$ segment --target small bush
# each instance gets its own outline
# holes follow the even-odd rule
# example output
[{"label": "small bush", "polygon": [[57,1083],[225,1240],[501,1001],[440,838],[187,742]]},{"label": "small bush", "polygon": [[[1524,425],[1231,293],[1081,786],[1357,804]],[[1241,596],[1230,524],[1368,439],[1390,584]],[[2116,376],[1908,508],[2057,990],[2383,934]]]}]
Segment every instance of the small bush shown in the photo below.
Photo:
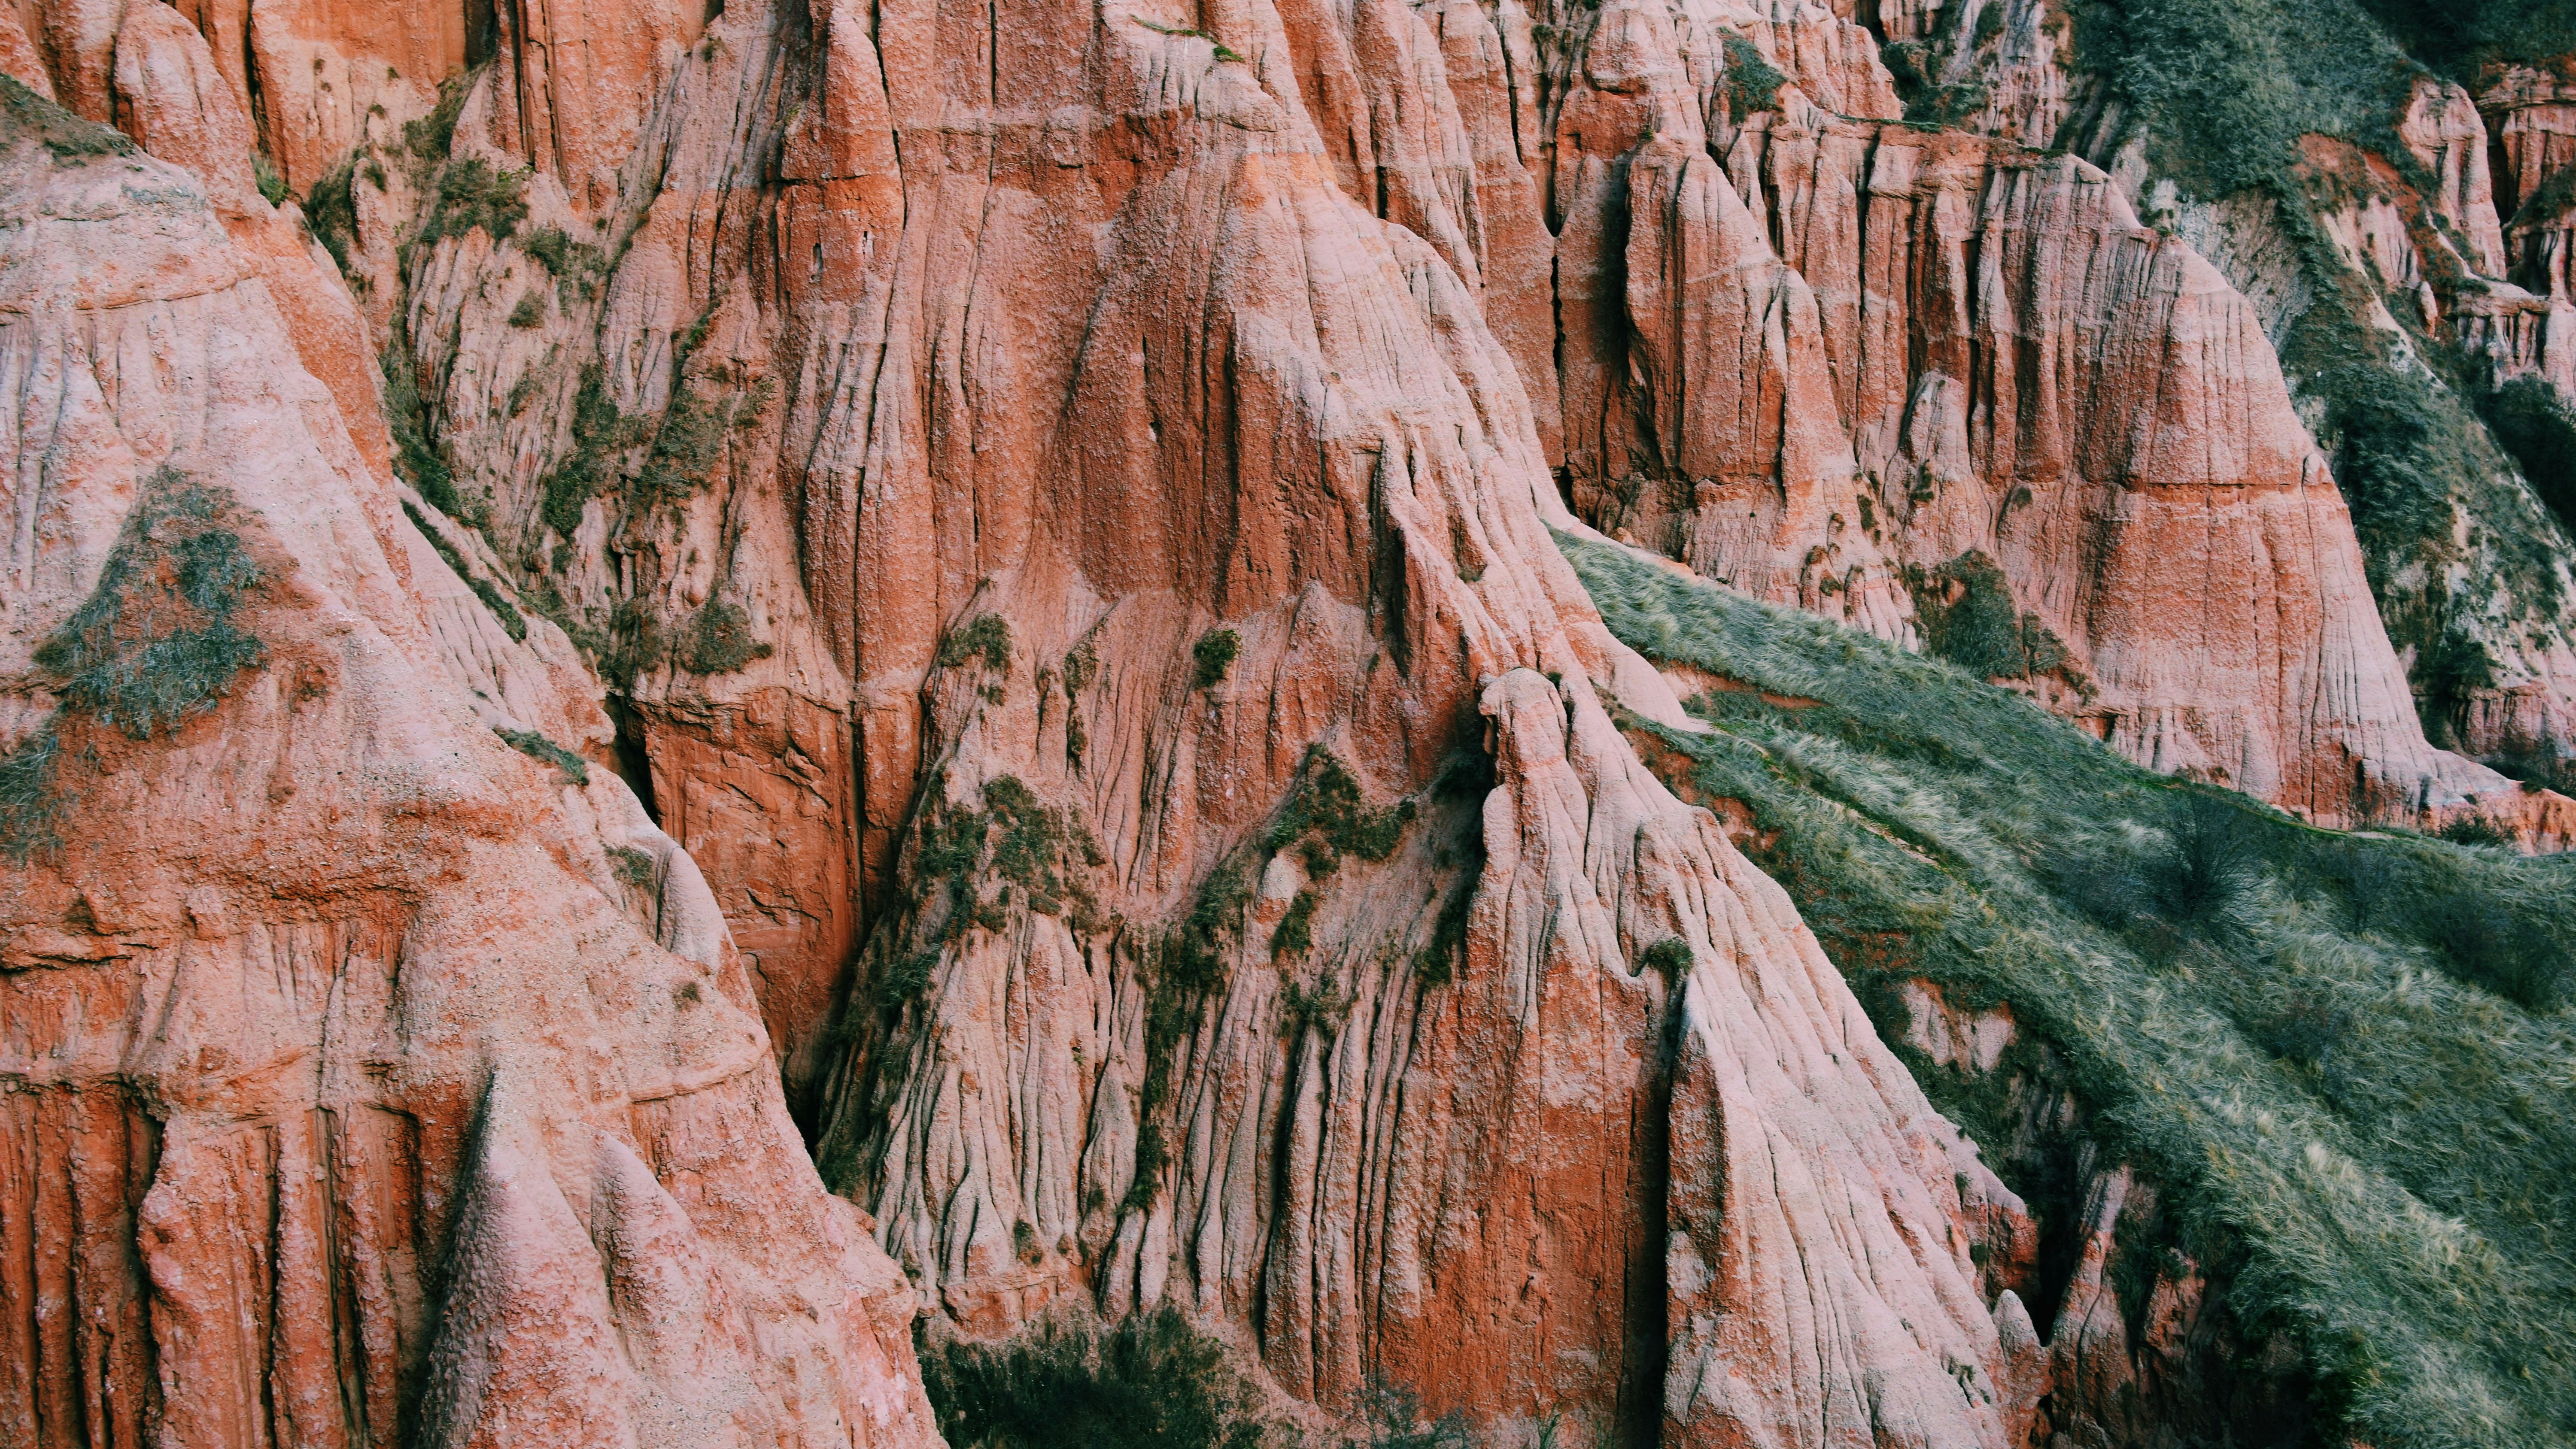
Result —
[{"label": "small bush", "polygon": [[2172,842],[2168,851],[2154,861],[2150,876],[2154,902],[2170,918],[2187,924],[2206,924],[2219,918],[2249,887],[2259,872],[2259,845],[2242,808],[2210,795],[2195,793],[2188,796],[2171,829]]},{"label": "small bush", "polygon": [[697,612],[687,634],[685,664],[694,673],[711,676],[739,671],[750,662],[771,656],[772,646],[753,637],[748,613],[736,604],[716,600]]},{"label": "small bush", "polygon": [[425,247],[445,238],[462,236],[479,227],[496,242],[508,239],[528,214],[525,196],[527,172],[497,169],[481,158],[470,158],[451,164],[441,173],[435,197],[415,240]]},{"label": "small bush", "polygon": [[1194,687],[1204,690],[1213,688],[1225,680],[1239,652],[1240,636],[1235,630],[1220,628],[1203,635],[1194,646]]},{"label": "small bush", "polygon": [[1649,946],[1639,957],[1640,969],[1655,971],[1669,982],[1677,985],[1684,979],[1695,962],[1694,954],[1686,941],[1679,937],[1665,937]]},{"label": "small bush", "polygon": [[1270,947],[1273,958],[1302,955],[1312,947],[1312,918],[1319,903],[1319,896],[1309,887],[1300,890],[1292,900],[1273,934]]},{"label": "small bush", "polygon": [[606,849],[614,875],[624,885],[635,888],[644,888],[652,884],[656,871],[654,857],[647,851],[630,846],[612,845]]},{"label": "small bush", "polygon": [[1272,853],[1288,848],[1312,832],[1336,851],[1380,862],[1392,854],[1417,808],[1410,798],[1388,807],[1367,807],[1356,778],[1345,764],[1320,745],[1312,745],[1302,760],[1302,777],[1267,837],[1267,847]]},{"label": "small bush", "polygon": [[2550,1009],[2563,998],[2570,965],[2566,946],[2536,924],[2520,920],[2505,906],[2462,889],[2429,895],[2417,904],[2415,930],[2447,972],[2535,1012]]},{"label": "small bush", "polygon": [[235,506],[227,489],[190,479],[166,466],[151,478],[112,550],[91,596],[35,653],[35,663],[62,679],[63,702],[142,741],[212,707],[239,674],[262,663],[266,649],[234,619],[264,576],[233,526]]},{"label": "small bush", "polygon": [[1433,1419],[1426,1416],[1416,1392],[1372,1373],[1363,1384],[1357,1403],[1361,1437],[1346,1442],[1346,1449],[1474,1449],[1475,1440],[1464,1414],[1457,1409]]},{"label": "small bush", "polygon": [[288,184],[274,161],[266,152],[254,150],[251,158],[255,184],[262,197],[273,207],[283,205],[289,198]]},{"label": "small bush", "polygon": [[514,329],[530,330],[543,326],[546,314],[545,306],[538,292],[531,292],[522,297],[507,318],[508,325]]},{"label": "small bush", "polygon": [[671,646],[664,632],[659,614],[640,600],[629,599],[620,603],[611,615],[606,649],[599,655],[600,670],[604,681],[617,688],[629,687],[637,677],[662,666],[670,658]]},{"label": "small bush", "polygon": [[1903,576],[1913,599],[1927,650],[1981,679],[2028,679],[2063,670],[2069,658],[2061,642],[2036,616],[2019,611],[2002,570],[1982,552],[1972,550],[1930,572],[1909,568]]},{"label": "small bush", "polygon": [[948,1344],[922,1353],[923,1382],[948,1443],[994,1449],[1259,1449],[1265,1432],[1253,1394],[1228,1366],[1221,1345],[1197,1332],[1176,1308],[1167,1306],[1106,1331],[1049,1322],[1000,1345]]},{"label": "small bush", "polygon": [[524,232],[517,239],[521,249],[545,266],[561,288],[585,299],[596,296],[609,267],[607,256],[603,248],[575,240],[560,227],[544,227]]},{"label": "small bush", "polygon": [[555,767],[566,780],[575,785],[586,785],[588,781],[587,764],[581,757],[538,732],[495,727],[495,732],[507,743],[524,754]]},{"label": "small bush", "polygon": [[571,446],[564,459],[540,479],[542,519],[567,541],[579,526],[588,500],[604,491],[618,472],[617,458],[640,443],[645,420],[626,417],[609,396],[603,367],[591,362],[583,367],[571,417]]},{"label": "small bush", "polygon": [[918,998],[929,986],[939,959],[937,951],[924,951],[892,955],[876,982],[876,999],[881,1008],[896,1008]]},{"label": "small bush", "polygon": [[450,468],[441,450],[433,441],[425,403],[420,395],[415,365],[412,361],[400,317],[397,313],[393,338],[380,359],[385,387],[386,419],[395,444],[394,468],[431,506],[452,517],[457,514],[459,502]]},{"label": "small bush", "polygon": [[1334,982],[1328,981],[1311,991],[1292,979],[1283,986],[1280,998],[1282,1033],[1292,1038],[1310,1031],[1329,1033],[1337,1031],[1346,1019],[1353,1003]]},{"label": "small bush", "polygon": [[349,272],[352,249],[356,246],[357,221],[354,207],[355,157],[354,153],[309,189],[304,208],[307,224],[343,273]]},{"label": "small bush", "polygon": [[61,806],[54,784],[60,747],[55,727],[49,722],[14,748],[0,755],[0,853],[22,868],[31,854],[56,844],[54,823]]},{"label": "small bush", "polygon": [[2486,817],[2477,815],[2462,815],[2445,822],[2438,832],[2438,838],[2450,843],[2477,846],[2511,846],[2516,842],[2513,834]]},{"label": "small bush", "polygon": [[1753,42],[1734,30],[1721,28],[1719,34],[1725,52],[1724,85],[1729,118],[1739,123],[1756,113],[1777,109],[1779,90],[1788,83],[1788,77],[1767,61]]},{"label": "small bush", "polygon": [[936,663],[943,668],[956,667],[979,655],[988,667],[997,672],[1008,671],[1011,654],[1011,639],[1007,622],[999,615],[988,613],[978,616],[942,640],[936,655]]}]

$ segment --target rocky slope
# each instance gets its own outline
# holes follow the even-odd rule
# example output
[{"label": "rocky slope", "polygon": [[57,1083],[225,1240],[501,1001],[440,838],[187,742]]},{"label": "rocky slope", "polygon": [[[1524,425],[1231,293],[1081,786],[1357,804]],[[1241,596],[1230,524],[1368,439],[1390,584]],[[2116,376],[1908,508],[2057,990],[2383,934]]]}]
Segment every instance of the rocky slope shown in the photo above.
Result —
[{"label": "rocky slope", "polygon": [[[31,461],[10,625],[28,857],[11,938],[83,964],[26,972],[10,1100],[125,1103],[91,1131],[133,1164],[71,1213],[28,1147],[5,1225],[123,1263],[124,1368],[27,1374],[26,1402],[96,1380],[179,1443],[397,1434],[357,1384],[430,1439],[926,1440],[906,1332],[994,1337],[1051,1312],[1181,1306],[1287,1399],[1330,1413],[1387,1378],[1507,1439],[1569,1415],[1622,1442],[2018,1445],[2055,1431],[2145,1442],[2158,1425],[2072,1389],[2005,1272],[2033,1225],[1883,1041],[1785,892],[1645,765],[1622,723],[1693,731],[1667,679],[1608,632],[1550,531],[1616,530],[1750,592],[1956,656],[1963,647],[2140,761],[2248,788],[2322,820],[2478,812],[2554,842],[2554,804],[2426,741],[2347,509],[2273,362],[2263,304],[2139,214],[2110,172],[2027,149],[2068,100],[2022,6],[1985,136],[1899,120],[1942,31],[1894,57],[1846,13],[1804,3],[1129,6],[1078,12],[796,0],[422,7],[395,20],[319,4],[36,0],[0,10],[0,68],[151,151],[131,185],[105,139],[18,95],[23,328],[105,362],[31,368],[7,427],[89,439],[93,500],[42,512],[60,464]],[[247,650],[137,737],[67,670],[128,534],[165,549],[238,533]],[[189,1327],[199,1285],[274,1304],[289,1241],[349,1263],[332,1358],[273,1346],[282,1308]],[[173,996],[191,961],[292,962],[286,920],[375,974],[290,1013],[232,981]],[[233,1399],[272,1428],[196,1427],[191,1362],[270,1379]],[[132,557],[185,594],[196,564]]]},{"label": "rocky slope", "polygon": [[570,750],[610,738],[596,687],[554,626],[490,608],[483,550],[390,477],[362,326],[330,264],[248,185],[247,129],[194,31],[165,8],[136,6],[117,30],[109,98],[137,136],[202,169],[194,176],[8,82],[0,184],[0,317],[11,528],[1,666],[9,707],[0,933],[0,1440],[13,1444],[936,1444],[908,1340],[914,1300],[853,1206],[824,1193],[789,1119],[740,958],[699,871],[614,776]]}]

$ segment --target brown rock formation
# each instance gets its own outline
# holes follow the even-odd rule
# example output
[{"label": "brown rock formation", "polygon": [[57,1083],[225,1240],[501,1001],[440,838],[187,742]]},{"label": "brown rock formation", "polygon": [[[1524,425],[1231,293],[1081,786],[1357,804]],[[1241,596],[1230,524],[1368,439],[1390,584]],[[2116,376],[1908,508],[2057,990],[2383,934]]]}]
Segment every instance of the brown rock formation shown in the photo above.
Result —
[{"label": "brown rock formation", "polygon": [[[290,256],[226,234],[239,198],[153,159],[123,157],[71,117],[20,110],[0,161],[0,348],[17,380],[4,424],[15,494],[0,667],[9,703],[11,865],[0,903],[0,1437],[14,1443],[936,1443],[906,1342],[914,1301],[852,1207],[823,1193],[788,1121],[742,964],[699,872],[608,772],[513,752],[495,730],[581,745],[607,739],[595,692],[564,637],[540,620],[514,635],[440,554],[479,577],[470,538],[439,523],[434,543],[403,520],[420,505],[372,468],[332,389],[296,364],[317,343],[279,301]],[[225,123],[186,126],[204,44],[137,5],[116,34],[113,89],[131,125],[172,154],[221,158]]]}]

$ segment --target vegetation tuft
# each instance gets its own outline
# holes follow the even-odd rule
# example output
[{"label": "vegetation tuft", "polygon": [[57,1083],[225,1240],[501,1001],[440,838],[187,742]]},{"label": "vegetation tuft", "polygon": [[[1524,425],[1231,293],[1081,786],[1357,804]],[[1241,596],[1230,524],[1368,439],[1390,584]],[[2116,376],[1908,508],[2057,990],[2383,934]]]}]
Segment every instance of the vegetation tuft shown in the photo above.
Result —
[{"label": "vegetation tuft", "polygon": [[949,1444],[987,1449],[1258,1449],[1269,1433],[1254,1392],[1229,1368],[1222,1345],[1196,1331],[1178,1310],[1168,1305],[1106,1329],[1053,1321],[996,1346],[951,1342],[921,1352],[924,1385]]},{"label": "vegetation tuft", "polygon": [[11,140],[28,136],[44,147],[56,161],[78,163],[101,157],[131,157],[140,150],[127,136],[111,127],[92,122],[35,93],[14,77],[0,75],[0,135]]},{"label": "vegetation tuft", "polygon": [[119,535],[90,597],[35,652],[35,664],[60,680],[63,704],[143,741],[213,707],[242,672],[257,667],[265,658],[264,646],[236,620],[264,576],[243,545],[230,491],[164,467],[152,476]]},{"label": "vegetation tuft", "polygon": [[2019,611],[2002,570],[1983,552],[1972,550],[1930,571],[1908,565],[1901,576],[1912,597],[1927,649],[1981,679],[2030,679],[2067,670],[2070,657],[2062,643],[2035,614]]},{"label": "vegetation tuft", "polygon": [[544,763],[554,766],[569,783],[586,786],[588,782],[587,764],[579,755],[538,732],[496,727],[495,733],[513,748]]},{"label": "vegetation tuft", "polygon": [[[2342,1431],[2388,1447],[2568,1444],[2576,1416],[2576,1160],[2576,1001],[2576,858],[2529,858],[2412,835],[2318,831],[2242,797],[2150,774],[2024,700],[1820,619],[1685,581],[1612,547],[1561,538],[1613,633],[1636,648],[1750,685],[1693,700],[1708,735],[1621,721],[1700,800],[1739,800],[1753,816],[1746,852],[1783,886],[1902,1056],[1901,982],[1931,980],[1955,1003],[2008,1003],[2019,1028],[2018,1061],[2055,1060],[2101,1145],[2161,1182],[2173,1243],[2226,1281],[2225,1309],[2248,1344],[2285,1334]],[[2014,1126],[1998,1096],[2021,1066],[1973,1079],[1909,1056],[1927,1092],[1979,1140],[2042,1221],[2043,1243],[2070,1253],[2082,1184],[2009,1161]]]},{"label": "vegetation tuft", "polygon": [[938,667],[953,668],[979,656],[993,672],[1007,672],[1011,656],[1011,640],[1007,622],[1000,615],[988,613],[977,616],[942,640],[935,656]]},{"label": "vegetation tuft", "polygon": [[435,195],[414,241],[425,248],[447,237],[459,237],[479,228],[497,242],[510,238],[527,215],[526,189],[528,174],[524,171],[499,169],[479,157],[450,162],[440,174]]},{"label": "vegetation tuft", "polygon": [[770,657],[773,647],[753,636],[749,614],[737,604],[713,600],[696,613],[688,629],[684,663],[694,674],[713,675],[737,672],[754,660]]},{"label": "vegetation tuft", "polygon": [[1193,650],[1194,665],[1192,686],[1203,691],[1224,682],[1239,652],[1241,640],[1236,630],[1220,628],[1210,631],[1197,640]]}]

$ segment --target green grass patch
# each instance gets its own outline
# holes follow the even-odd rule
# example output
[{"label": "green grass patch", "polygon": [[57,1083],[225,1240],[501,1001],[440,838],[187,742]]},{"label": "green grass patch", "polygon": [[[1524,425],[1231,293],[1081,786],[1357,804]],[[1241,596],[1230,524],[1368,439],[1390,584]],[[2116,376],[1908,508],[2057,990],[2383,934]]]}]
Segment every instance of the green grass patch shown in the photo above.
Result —
[{"label": "green grass patch", "polygon": [[479,157],[452,162],[440,172],[434,196],[414,240],[422,247],[481,228],[496,242],[510,238],[527,215],[526,189],[528,172],[496,168]]},{"label": "green grass patch", "polygon": [[[1623,718],[1642,747],[1682,755],[1699,798],[1741,800],[1754,817],[1749,856],[1786,889],[1885,1034],[1898,1036],[1897,984],[1927,978],[1958,1004],[2009,1003],[2028,1050],[2056,1061],[2092,1135],[2163,1185],[2172,1238],[2227,1278],[2226,1301],[2248,1343],[2286,1334],[2314,1379],[2319,1409],[2380,1448],[2576,1444],[2576,1158],[2576,1048],[2567,942],[2576,941],[2576,862],[2427,839],[2318,831],[2242,797],[2151,775],[2021,698],[1827,621],[1695,584],[1608,546],[1560,539],[1615,635],[1654,657],[1688,663],[1754,687],[1692,702],[1713,731],[1701,737]],[[1933,1070],[1916,1058],[1919,1080],[2045,1217],[2073,1189],[2033,1177],[2010,1161],[1998,1081]]]},{"label": "green grass patch", "polygon": [[588,782],[587,764],[579,755],[538,732],[495,727],[495,733],[513,748],[531,757],[556,768],[565,780],[572,784],[586,786]]},{"label": "green grass patch", "polygon": [[137,740],[147,739],[215,706],[240,674],[263,663],[266,649],[237,619],[265,576],[242,544],[237,506],[228,490],[164,466],[151,477],[121,531],[90,597],[35,652],[35,664],[58,679],[65,708],[91,716]]}]

